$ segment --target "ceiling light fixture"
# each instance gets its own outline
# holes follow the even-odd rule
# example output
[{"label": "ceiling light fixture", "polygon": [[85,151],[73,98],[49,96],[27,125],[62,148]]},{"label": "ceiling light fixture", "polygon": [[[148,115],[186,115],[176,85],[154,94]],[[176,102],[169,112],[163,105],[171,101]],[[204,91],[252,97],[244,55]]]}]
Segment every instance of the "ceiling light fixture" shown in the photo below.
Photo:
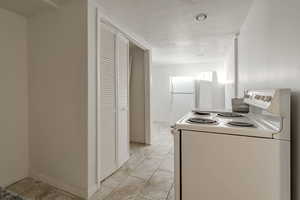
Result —
[{"label": "ceiling light fixture", "polygon": [[199,22],[203,21],[207,19],[207,14],[203,13],[198,14],[195,18],[195,20]]}]

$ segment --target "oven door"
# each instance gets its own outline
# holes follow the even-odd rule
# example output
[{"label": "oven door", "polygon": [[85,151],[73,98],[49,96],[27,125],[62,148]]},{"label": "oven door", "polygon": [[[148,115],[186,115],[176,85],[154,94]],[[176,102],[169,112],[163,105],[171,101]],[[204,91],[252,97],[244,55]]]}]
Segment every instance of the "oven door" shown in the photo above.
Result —
[{"label": "oven door", "polygon": [[190,131],[183,130],[181,134],[181,200],[193,200],[197,199],[202,200],[261,200],[290,200],[290,143],[286,141],[229,135]]}]

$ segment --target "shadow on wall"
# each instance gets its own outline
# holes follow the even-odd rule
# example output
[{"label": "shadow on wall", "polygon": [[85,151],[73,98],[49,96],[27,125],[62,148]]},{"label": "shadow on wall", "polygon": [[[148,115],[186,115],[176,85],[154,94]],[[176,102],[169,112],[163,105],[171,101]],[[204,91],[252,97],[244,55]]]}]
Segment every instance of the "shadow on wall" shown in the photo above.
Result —
[{"label": "shadow on wall", "polygon": [[298,166],[299,161],[299,157],[300,155],[298,154],[300,150],[299,149],[300,138],[298,134],[296,134],[300,132],[299,116],[300,118],[299,112],[300,106],[299,108],[300,98],[300,92],[292,92],[291,103],[291,119],[292,127],[291,131],[292,135],[291,134],[292,139],[291,152],[292,162],[291,160],[292,172],[292,198],[293,200],[297,200],[298,195],[299,196],[297,188],[299,188],[299,181],[297,177],[299,177],[299,164]]}]

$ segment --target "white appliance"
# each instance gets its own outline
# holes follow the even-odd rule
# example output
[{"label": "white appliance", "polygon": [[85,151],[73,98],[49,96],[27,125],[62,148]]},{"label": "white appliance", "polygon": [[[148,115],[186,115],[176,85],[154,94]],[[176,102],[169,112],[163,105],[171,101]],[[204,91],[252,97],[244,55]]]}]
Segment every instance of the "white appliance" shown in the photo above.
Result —
[{"label": "white appliance", "polygon": [[178,120],[186,113],[197,106],[195,104],[195,89],[196,83],[194,77],[171,77],[170,80],[170,86],[171,104],[170,102],[171,108],[170,117],[171,123],[175,123]]},{"label": "white appliance", "polygon": [[249,90],[245,92],[245,102],[250,105],[250,113],[243,115],[232,113],[206,112],[190,113],[185,116],[176,123],[172,131],[175,139],[175,192],[176,200],[249,200],[290,200],[290,144],[291,140],[290,133],[290,89],[271,89],[269,90]]}]

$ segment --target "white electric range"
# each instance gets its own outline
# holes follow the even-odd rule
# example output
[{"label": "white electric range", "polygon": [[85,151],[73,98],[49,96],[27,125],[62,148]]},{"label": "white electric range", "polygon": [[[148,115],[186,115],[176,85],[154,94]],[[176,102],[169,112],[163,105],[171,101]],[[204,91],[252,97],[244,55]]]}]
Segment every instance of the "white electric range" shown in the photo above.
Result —
[{"label": "white electric range", "polygon": [[225,112],[215,112],[203,111],[191,112],[178,121],[173,128],[172,133],[174,134],[175,148],[175,194],[176,200],[242,200],[290,200],[290,95],[291,91],[288,89],[273,89],[269,90],[250,90],[245,93],[244,102],[250,105],[250,112],[247,114],[241,114]]}]

